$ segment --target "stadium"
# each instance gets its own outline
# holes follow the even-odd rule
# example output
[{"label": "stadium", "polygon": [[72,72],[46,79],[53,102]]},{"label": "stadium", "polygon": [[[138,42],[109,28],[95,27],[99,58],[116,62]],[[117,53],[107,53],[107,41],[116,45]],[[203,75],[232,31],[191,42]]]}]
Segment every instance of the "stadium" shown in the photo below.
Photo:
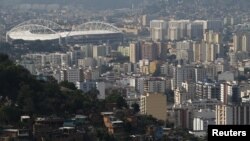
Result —
[{"label": "stadium", "polygon": [[91,22],[87,22],[77,26],[69,31],[64,29],[58,24],[54,22],[48,20],[38,19],[33,19],[35,20],[30,20],[22,23],[16,26],[6,33],[6,41],[8,42],[16,40],[22,40],[26,42],[30,42],[39,40],[42,41],[58,41],[60,44],[63,43],[69,44],[74,43],[93,43],[116,42],[121,42],[123,39],[123,33],[118,28],[111,24],[103,22],[95,21]]}]

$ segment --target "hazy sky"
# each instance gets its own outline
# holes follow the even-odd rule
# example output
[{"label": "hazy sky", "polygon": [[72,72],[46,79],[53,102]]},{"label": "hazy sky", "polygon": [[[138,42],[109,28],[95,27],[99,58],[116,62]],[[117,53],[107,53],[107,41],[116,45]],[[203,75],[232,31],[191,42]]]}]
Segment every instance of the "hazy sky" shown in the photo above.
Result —
[{"label": "hazy sky", "polygon": [[[98,8],[118,8],[131,7],[132,3],[135,5],[138,3],[142,3],[142,1],[151,1],[151,3],[154,2],[161,1],[159,0],[0,0],[0,6],[2,6],[8,4],[14,4],[31,3],[50,3],[67,4],[72,4],[81,5],[85,8],[89,8],[93,9]],[[213,5],[215,6],[220,5],[224,5],[233,6],[231,5],[249,6],[250,4],[250,0],[196,0],[197,1],[204,2],[205,5]],[[174,2],[179,1],[187,2],[189,3],[195,0],[167,0],[170,1]]]},{"label": "hazy sky", "polygon": [[144,0],[0,0],[2,6],[3,5],[7,5],[12,4],[16,5],[26,3],[50,3],[67,4],[81,4],[85,7],[92,8],[118,8],[127,7],[131,7],[132,3],[136,4]]}]

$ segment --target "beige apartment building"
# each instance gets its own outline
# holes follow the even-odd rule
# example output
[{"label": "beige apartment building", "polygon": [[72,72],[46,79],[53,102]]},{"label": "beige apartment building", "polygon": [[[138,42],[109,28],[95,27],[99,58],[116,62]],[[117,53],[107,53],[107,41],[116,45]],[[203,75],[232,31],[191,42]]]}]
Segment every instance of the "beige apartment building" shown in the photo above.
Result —
[{"label": "beige apartment building", "polygon": [[165,94],[159,93],[146,93],[140,97],[140,110],[141,114],[151,115],[159,120],[161,120],[166,121],[167,117],[167,98]]}]

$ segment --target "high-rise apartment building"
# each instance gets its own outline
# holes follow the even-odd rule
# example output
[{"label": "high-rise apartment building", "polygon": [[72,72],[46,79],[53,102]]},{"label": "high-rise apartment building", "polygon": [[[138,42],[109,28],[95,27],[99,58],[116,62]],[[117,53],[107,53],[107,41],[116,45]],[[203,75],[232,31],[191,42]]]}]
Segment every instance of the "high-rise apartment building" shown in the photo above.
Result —
[{"label": "high-rise apartment building", "polygon": [[155,93],[165,93],[166,89],[166,80],[162,78],[150,78],[144,81],[144,92]]},{"label": "high-rise apartment building", "polygon": [[216,105],[216,124],[219,125],[249,125],[250,123],[250,105],[248,104],[243,104],[241,105],[237,105],[233,106],[227,105]]},{"label": "high-rise apartment building", "polygon": [[250,50],[250,33],[236,32],[238,33],[234,33],[233,38],[233,48],[234,52],[242,51],[243,52],[249,52]]},{"label": "high-rise apartment building", "polygon": [[110,46],[102,45],[100,46],[93,46],[93,56],[94,58],[98,58],[100,56],[106,56],[110,54]]},{"label": "high-rise apartment building", "polygon": [[196,90],[194,98],[195,99],[199,100],[200,99],[218,99],[220,95],[220,87],[217,83],[201,82],[200,81],[196,83]]},{"label": "high-rise apartment building", "polygon": [[246,33],[242,35],[242,51],[245,52],[250,52],[250,33]]},{"label": "high-rise apartment building", "polygon": [[192,42],[190,41],[184,41],[180,42],[177,42],[176,45],[176,59],[179,60],[190,62],[193,62],[193,53]]},{"label": "high-rise apartment building", "polygon": [[217,57],[220,52],[220,45],[218,44],[207,44],[206,42],[205,46],[206,50],[205,48],[206,56],[205,61],[208,62],[214,62],[215,61]]},{"label": "high-rise apartment building", "polygon": [[177,88],[174,92],[174,104],[177,105],[184,104],[182,103],[187,102],[185,101],[189,99],[187,97],[187,93],[186,89],[182,88]]},{"label": "high-rise apartment building", "polygon": [[133,63],[137,63],[139,61],[140,57],[140,44],[135,42],[136,43],[130,43],[129,50],[130,54],[129,52],[130,59],[130,62]]},{"label": "high-rise apartment building", "polygon": [[203,40],[207,43],[221,44],[221,42],[222,38],[220,33],[216,32],[215,32],[212,30],[206,30],[203,36]]},{"label": "high-rise apartment building", "polygon": [[195,98],[196,84],[191,82],[186,81],[182,83],[182,88],[185,90],[186,94],[186,99],[189,100],[189,99],[193,100]]},{"label": "high-rise apartment building", "polygon": [[241,39],[242,41],[241,34],[242,33],[235,33],[233,36],[233,50],[234,52],[241,51],[242,47],[242,43]]},{"label": "high-rise apartment building", "polygon": [[236,82],[232,82],[229,81],[225,82],[224,82],[220,84],[220,101],[224,104],[229,104],[238,103],[240,98],[240,93],[238,84]]},{"label": "high-rise apartment building", "polygon": [[237,105],[232,107],[232,111],[233,115],[232,116],[233,120],[233,124],[236,125],[250,125],[250,105],[248,104],[245,104],[241,105]]},{"label": "high-rise apartment building", "polygon": [[77,83],[75,82],[81,81],[79,82],[83,81],[83,70],[78,68],[68,68],[66,71],[66,77],[68,82]]},{"label": "high-rise apartment building", "polygon": [[201,62],[202,60],[202,52],[201,43],[197,42],[193,42],[192,46],[193,50],[192,48],[193,54],[193,61],[196,62]]},{"label": "high-rise apartment building", "polygon": [[141,20],[142,27],[143,26],[147,26],[149,22],[149,20],[147,19],[149,19],[147,15],[142,15]]},{"label": "high-rise apartment building", "polygon": [[128,46],[119,46],[117,50],[117,51],[121,53],[121,55],[126,56],[130,56],[130,47]]},{"label": "high-rise apartment building", "polygon": [[160,120],[166,121],[167,119],[167,98],[165,94],[159,93],[146,93],[140,97],[140,113],[142,114],[151,115],[157,119]]},{"label": "high-rise apartment building", "polygon": [[81,49],[84,53],[84,57],[93,57],[93,46],[91,45],[83,45],[85,46],[81,46]]},{"label": "high-rise apartment building", "polygon": [[188,24],[187,29],[187,34],[189,38],[195,40],[199,40],[203,38],[204,26],[203,22],[199,22],[195,21],[193,22]]},{"label": "high-rise apartment building", "polygon": [[216,118],[216,125],[229,125],[233,124],[233,111],[231,106],[223,105],[216,105],[216,114],[215,112]]},{"label": "high-rise apartment building", "polygon": [[192,129],[192,125],[193,127],[192,122],[193,124],[192,119],[192,115],[193,117],[191,110],[190,110],[187,108],[175,108],[174,111],[174,124],[176,128],[179,127],[177,128]]},{"label": "high-rise apartment building", "polygon": [[178,66],[173,68],[173,81],[172,88],[173,90],[179,87],[179,88],[182,87],[182,82],[188,81],[190,82],[194,82],[195,78],[194,74],[194,70],[192,66],[184,66],[178,65]]},{"label": "high-rise apartment building", "polygon": [[185,39],[183,38],[187,37],[187,27],[190,22],[190,20],[171,20],[170,22],[169,20],[168,33],[168,39],[171,40],[176,40]]},{"label": "high-rise apartment building", "polygon": [[207,29],[210,30],[214,31],[215,32],[221,32],[223,29],[223,22],[220,20],[208,20],[207,23]]},{"label": "high-rise apartment building", "polygon": [[154,41],[161,41],[166,39],[167,35],[167,23],[163,20],[154,20],[150,21],[150,31],[151,39]]},{"label": "high-rise apartment building", "polygon": [[157,59],[158,55],[158,47],[156,43],[152,42],[143,42],[141,45],[141,53],[142,59],[147,59],[151,61],[152,60],[153,60]]}]

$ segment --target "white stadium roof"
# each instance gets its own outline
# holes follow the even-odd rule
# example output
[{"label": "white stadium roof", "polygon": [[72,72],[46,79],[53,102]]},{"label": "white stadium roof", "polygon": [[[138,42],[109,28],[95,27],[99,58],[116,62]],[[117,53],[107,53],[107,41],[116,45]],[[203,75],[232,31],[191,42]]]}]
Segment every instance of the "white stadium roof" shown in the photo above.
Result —
[{"label": "white stadium roof", "polygon": [[27,41],[32,41],[39,40],[43,41],[48,40],[56,40],[56,39],[69,37],[76,36],[93,35],[113,34],[116,32],[101,30],[97,31],[76,31],[66,32],[62,32],[51,34],[42,34],[32,33],[29,31],[22,31],[10,32],[8,35],[11,39],[16,40],[21,39]]},{"label": "white stadium roof", "polygon": [[43,40],[41,41],[50,40],[54,40],[62,38],[70,37],[74,36],[101,35],[109,34],[122,33],[118,28],[110,24],[102,22],[95,21],[93,22],[88,22],[80,25],[71,31],[67,31],[63,30],[61,26],[51,21],[38,19],[39,20],[30,20],[22,23],[13,28],[8,32],[7,32],[6,36],[14,40],[18,40],[19,39],[27,41]]}]

